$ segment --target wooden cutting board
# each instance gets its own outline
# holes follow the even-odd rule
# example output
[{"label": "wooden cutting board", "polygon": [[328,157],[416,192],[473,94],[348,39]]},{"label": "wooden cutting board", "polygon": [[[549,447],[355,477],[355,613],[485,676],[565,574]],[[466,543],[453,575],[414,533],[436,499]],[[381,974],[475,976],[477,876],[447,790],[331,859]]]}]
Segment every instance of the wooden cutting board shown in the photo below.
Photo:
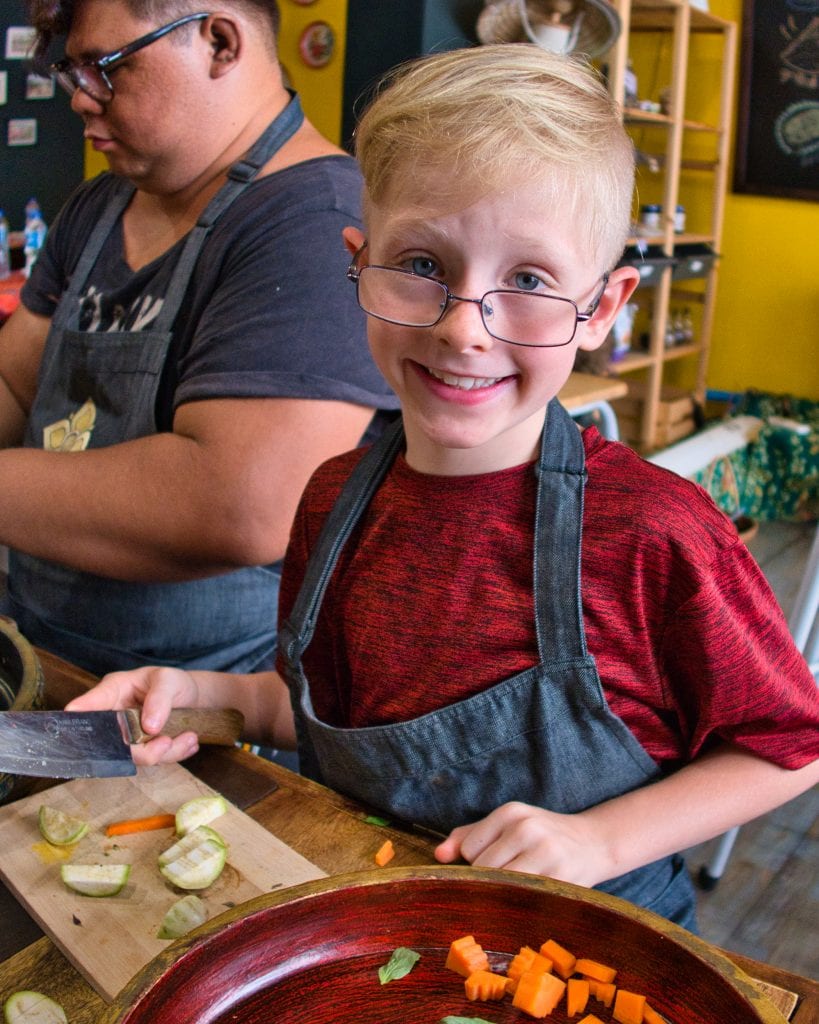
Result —
[{"label": "wooden cutting board", "polygon": [[[157,856],[175,840],[171,829],[108,839],[103,830],[110,821],[175,811],[188,799],[214,791],[178,764],[139,769],[136,776],[106,779],[76,779],[0,808],[0,876],[46,933],[105,1000],[111,1001],[128,981],[169,943],[155,936],[166,910],[184,894],[170,886],[158,872]],[[262,893],[326,876],[324,872],[291,849],[231,803],[226,814],[211,823],[229,844],[228,862],[221,875],[209,889],[199,893],[211,917]],[[72,893],[60,880],[60,864],[65,863],[131,863],[129,882],[117,897],[95,898]],[[38,809],[43,802],[90,822],[89,832],[77,845],[63,849],[50,846],[41,837],[37,826]]]}]

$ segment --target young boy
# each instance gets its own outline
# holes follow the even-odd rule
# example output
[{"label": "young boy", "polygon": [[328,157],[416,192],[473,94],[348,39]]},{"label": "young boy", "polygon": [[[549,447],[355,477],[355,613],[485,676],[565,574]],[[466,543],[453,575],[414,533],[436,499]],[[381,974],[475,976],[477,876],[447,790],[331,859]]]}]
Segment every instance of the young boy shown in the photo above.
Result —
[{"label": "young boy", "polygon": [[[236,676],[162,669],[113,674],[71,707],[143,705],[143,725],[158,732],[171,705],[238,705],[254,738],[279,745],[296,738],[303,772],[387,812],[448,834],[435,853],[439,859],[539,873],[602,888],[694,928],[694,895],[677,853],[796,796],[819,779],[819,709],[814,682],[760,573],[732,526],[701,490],[588,429],[582,434],[554,398],[571,371],[576,351],[599,347],[639,279],[634,268],[615,268],[630,227],[633,152],[609,97],[585,67],[526,44],[439,53],[400,72],[364,115],[355,140],[365,179],[365,235],[352,227],[343,232],[374,358],[402,403],[402,421],[372,449],[336,458],[317,470],[305,493],[292,532],[281,589],[280,674]],[[195,750],[195,737],[153,740],[136,754],[144,763],[185,758]]]}]

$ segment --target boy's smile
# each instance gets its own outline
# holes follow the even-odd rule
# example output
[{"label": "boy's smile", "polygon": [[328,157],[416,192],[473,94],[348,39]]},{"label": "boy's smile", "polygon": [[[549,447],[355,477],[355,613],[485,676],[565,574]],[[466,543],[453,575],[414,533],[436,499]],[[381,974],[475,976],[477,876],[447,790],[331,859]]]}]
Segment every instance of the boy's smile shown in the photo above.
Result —
[{"label": "boy's smile", "polygon": [[[632,274],[615,271],[595,317],[578,325],[573,340],[549,348],[507,343],[490,336],[482,318],[481,297],[498,288],[572,298],[582,311],[598,292],[605,267],[597,267],[569,206],[558,206],[542,187],[526,183],[484,197],[461,209],[449,200],[438,199],[433,175],[421,197],[394,188],[390,201],[368,208],[368,243],[357,264],[401,269],[445,283],[454,295],[441,320],[432,327],[408,327],[369,317],[368,337],[375,362],[401,400],[409,464],[418,471],[446,475],[485,473],[518,465],[535,457],[548,401],[560,390],[571,372],[577,347],[592,349],[602,343],[619,308],[631,292]],[[346,229],[347,247],[354,253],[364,241],[360,231]],[[482,310],[493,324],[492,295]]]}]

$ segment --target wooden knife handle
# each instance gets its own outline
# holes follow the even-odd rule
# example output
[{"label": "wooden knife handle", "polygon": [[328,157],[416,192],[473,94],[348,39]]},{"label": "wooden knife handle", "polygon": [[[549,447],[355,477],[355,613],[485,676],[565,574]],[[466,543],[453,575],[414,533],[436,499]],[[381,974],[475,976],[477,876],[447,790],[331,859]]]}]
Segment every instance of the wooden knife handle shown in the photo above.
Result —
[{"label": "wooden knife handle", "polygon": [[[241,736],[244,725],[243,715],[237,709],[195,709],[179,708],[171,711],[162,730],[163,735],[175,736],[187,731],[195,731],[201,744],[221,745],[232,746]],[[125,709],[124,714],[132,743],[141,743],[153,738],[140,727],[140,709]]]}]

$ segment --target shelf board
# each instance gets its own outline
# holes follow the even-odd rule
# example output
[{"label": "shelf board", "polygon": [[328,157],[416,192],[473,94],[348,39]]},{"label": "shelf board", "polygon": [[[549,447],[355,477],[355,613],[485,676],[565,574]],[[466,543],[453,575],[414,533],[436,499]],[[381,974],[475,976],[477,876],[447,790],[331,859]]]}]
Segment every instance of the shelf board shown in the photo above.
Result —
[{"label": "shelf board", "polygon": [[701,347],[699,344],[689,344],[685,345],[676,345],[665,349],[663,353],[663,361],[667,362],[680,359],[699,354]]},{"label": "shelf board", "polygon": [[[634,0],[631,7],[630,26],[631,31],[672,31],[675,26],[675,19],[678,9],[685,5],[686,0]],[[690,10],[690,27],[691,31],[720,33],[729,30],[733,23],[689,4]]]},{"label": "shelf board", "polygon": [[648,353],[639,353],[629,352],[622,358],[614,362],[611,362],[609,366],[610,371],[618,375],[620,374],[647,368],[652,366],[657,361]]},{"label": "shelf board", "polygon": [[[714,245],[715,239],[713,235],[687,232],[673,235],[672,243],[675,247],[688,244],[703,244]],[[660,247],[664,245],[666,237],[663,233],[649,236],[635,235],[628,237],[626,244],[631,247],[637,247],[641,245],[648,245]]]},{"label": "shelf board", "polygon": [[[624,107],[623,112],[623,119],[626,125],[633,125],[641,127],[652,127],[670,128],[674,123],[674,119],[671,115],[640,109],[636,107]],[[692,119],[683,119],[681,123],[684,130],[719,135],[720,131],[719,127],[713,124]],[[664,158],[658,155],[658,159]]]}]

